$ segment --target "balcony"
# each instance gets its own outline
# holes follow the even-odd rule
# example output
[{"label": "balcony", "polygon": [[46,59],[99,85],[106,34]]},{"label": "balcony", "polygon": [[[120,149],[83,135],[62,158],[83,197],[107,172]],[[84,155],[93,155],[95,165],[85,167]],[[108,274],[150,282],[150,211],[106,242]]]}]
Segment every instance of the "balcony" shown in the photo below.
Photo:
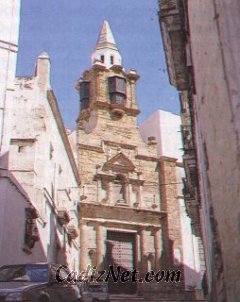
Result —
[{"label": "balcony", "polygon": [[198,195],[197,188],[192,188],[189,184],[186,178],[183,178],[183,192],[186,209],[187,213],[191,220],[192,229],[193,229],[195,235],[197,236],[201,236],[200,217],[199,211],[200,203],[198,197]]},{"label": "balcony", "polygon": [[181,126],[182,136],[184,152],[187,153],[190,151],[194,150],[194,145],[192,131],[191,125],[183,125]]},{"label": "balcony", "polygon": [[71,240],[73,240],[77,238],[78,236],[78,232],[75,226],[75,225],[72,224],[67,227],[67,232],[70,239]]},{"label": "balcony", "polygon": [[168,71],[171,84],[175,86],[180,91],[188,89],[188,69],[187,64],[186,41],[186,35],[184,21],[181,9],[180,8],[179,1],[175,0],[160,0],[159,3],[160,10],[159,15],[159,19],[160,27],[162,35],[167,64]]},{"label": "balcony", "polygon": [[66,208],[59,208],[57,212],[57,218],[60,225],[64,225],[68,224],[70,220],[70,216]]},{"label": "balcony", "polygon": [[188,182],[191,188],[195,188],[198,187],[198,174],[196,157],[194,149],[192,149],[192,151],[186,154],[186,152],[183,156],[183,160],[186,176]]}]

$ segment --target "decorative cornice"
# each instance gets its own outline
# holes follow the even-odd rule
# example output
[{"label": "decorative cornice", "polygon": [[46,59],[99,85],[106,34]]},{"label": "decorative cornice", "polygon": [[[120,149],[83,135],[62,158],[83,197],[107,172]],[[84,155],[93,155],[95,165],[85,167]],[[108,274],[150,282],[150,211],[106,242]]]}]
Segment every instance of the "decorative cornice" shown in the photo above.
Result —
[{"label": "decorative cornice", "polygon": [[122,74],[123,68],[121,65],[114,65],[110,67],[110,71],[111,70],[117,73],[121,72]]},{"label": "decorative cornice", "polygon": [[135,71],[131,70],[130,71],[129,73],[125,73],[126,78],[131,81],[132,80],[137,81],[140,77]]},{"label": "decorative cornice", "polygon": [[[160,219],[165,217],[167,216],[167,212],[163,211],[159,211],[148,209],[139,208],[127,207],[117,207],[118,211],[123,211],[121,212],[129,213],[129,211],[136,213],[150,214],[151,217],[155,217]],[[104,205],[99,203],[95,203],[84,201],[82,202],[80,202],[80,206],[79,208],[80,210],[88,209],[93,208],[100,211],[102,213],[104,213],[104,209],[116,209],[116,206],[110,205]],[[84,218],[87,219],[91,218],[89,216],[89,218],[85,216]],[[96,211],[93,212],[96,214]],[[145,216],[144,216],[145,218],[147,217]],[[125,216],[120,216],[123,217]]]},{"label": "decorative cornice", "polygon": [[112,141],[107,140],[103,140],[103,143],[106,145],[116,147],[120,147],[126,149],[134,150],[138,147],[137,146],[129,144],[124,143],[120,143]]},{"label": "decorative cornice", "polygon": [[103,64],[99,62],[95,62],[92,68],[92,69],[96,71],[100,71],[107,70],[107,68],[103,65],[101,65]]},{"label": "decorative cornice", "polygon": [[128,178],[128,182],[131,184],[134,184],[139,186],[143,186],[143,185],[145,181],[146,180],[135,179],[131,178]]},{"label": "decorative cornice", "polygon": [[104,152],[102,147],[94,146],[83,144],[78,144],[79,149],[93,151],[100,153],[104,153]]},{"label": "decorative cornice", "polygon": [[116,176],[114,175],[105,174],[101,173],[99,173],[95,175],[94,178],[95,179],[97,180],[102,179],[106,180],[111,181],[115,180]]},{"label": "decorative cornice", "polygon": [[131,108],[125,107],[125,111],[127,115],[133,116],[137,116],[142,112],[140,110],[135,108]]},{"label": "decorative cornice", "polygon": [[23,143],[26,145],[29,144],[27,145],[31,144],[35,144],[34,143],[36,140],[36,138],[12,138],[10,141],[10,143],[14,145],[14,144]]},{"label": "decorative cornice", "polygon": [[134,157],[137,159],[139,159],[147,161],[153,161],[158,162],[158,158],[156,157],[144,155],[139,154]]},{"label": "decorative cornice", "polygon": [[163,161],[172,162],[176,163],[177,166],[177,159],[175,158],[170,157],[166,156],[161,156],[159,159],[160,162],[165,162]]},{"label": "decorative cornice", "polygon": [[176,166],[179,167],[183,168],[184,166],[182,162],[176,162]]},{"label": "decorative cornice", "polygon": [[[113,106],[109,103],[105,101],[97,100],[95,103],[96,107],[99,109],[105,109],[110,111],[115,106]],[[135,108],[123,107],[121,105],[122,110],[124,110],[127,115],[132,116],[137,116],[139,115],[141,111],[139,109]]]},{"label": "decorative cornice", "polygon": [[111,170],[117,172],[124,172],[122,173],[132,172],[135,170],[135,166],[132,162],[127,156],[122,153],[119,153],[105,163],[104,162],[103,169],[104,171],[109,170]]}]

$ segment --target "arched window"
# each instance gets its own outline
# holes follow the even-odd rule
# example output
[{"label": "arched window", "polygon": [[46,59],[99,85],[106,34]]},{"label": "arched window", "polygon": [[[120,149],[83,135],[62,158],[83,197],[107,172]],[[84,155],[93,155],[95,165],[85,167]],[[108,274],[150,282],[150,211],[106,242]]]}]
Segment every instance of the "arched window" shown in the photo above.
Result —
[{"label": "arched window", "polygon": [[114,63],[114,56],[112,54],[110,57],[110,64],[113,65]]}]

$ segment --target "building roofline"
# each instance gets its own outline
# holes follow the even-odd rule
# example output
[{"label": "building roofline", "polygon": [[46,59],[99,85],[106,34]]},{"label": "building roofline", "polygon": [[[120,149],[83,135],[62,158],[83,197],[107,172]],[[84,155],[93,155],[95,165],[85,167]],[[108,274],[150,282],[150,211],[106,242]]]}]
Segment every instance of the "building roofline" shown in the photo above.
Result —
[{"label": "building roofline", "polygon": [[72,168],[74,173],[74,175],[78,185],[82,184],[81,183],[81,182],[78,170],[75,159],[73,153],[68,137],[66,133],[66,128],[65,130],[64,124],[55,95],[52,89],[48,89],[47,94],[47,99],[48,101],[53,114],[56,121],[57,127],[59,131],[61,137],[66,151]]}]

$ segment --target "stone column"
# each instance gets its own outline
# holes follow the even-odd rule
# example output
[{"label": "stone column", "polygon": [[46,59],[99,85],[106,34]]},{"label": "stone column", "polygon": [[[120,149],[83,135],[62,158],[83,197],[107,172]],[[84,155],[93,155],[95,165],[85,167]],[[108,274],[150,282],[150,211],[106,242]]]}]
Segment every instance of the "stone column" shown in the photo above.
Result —
[{"label": "stone column", "polygon": [[141,260],[141,273],[145,274],[147,271],[147,238],[146,229],[143,228],[143,226],[140,230],[140,244]]},{"label": "stone column", "polygon": [[101,181],[98,177],[97,179],[97,187],[96,196],[96,200],[98,203],[101,202],[100,192],[101,192],[100,186],[101,182]]},{"label": "stone column", "polygon": [[100,269],[104,267],[104,263],[105,249],[105,243],[106,235],[105,237],[106,230],[104,226],[100,224],[99,224],[95,226],[96,234],[96,244],[97,256],[96,254],[97,260],[97,268]]},{"label": "stone column", "polygon": [[87,259],[87,252],[86,237],[87,231],[86,233],[87,226],[85,222],[80,222],[80,271],[83,271],[87,269],[87,264],[88,266]]},{"label": "stone column", "polygon": [[130,185],[128,181],[129,180],[124,179],[123,187],[125,191],[125,203],[130,206],[131,206],[130,201]]},{"label": "stone column", "polygon": [[160,228],[155,228],[153,232],[154,236],[154,241],[155,257],[155,270],[158,271],[160,267],[160,261],[162,249],[162,232]]},{"label": "stone column", "polygon": [[140,209],[142,206],[142,185],[140,185],[138,190],[137,199],[138,199],[137,201],[139,204]]},{"label": "stone column", "polygon": [[108,202],[110,205],[114,205],[113,194],[113,185],[111,181],[109,181],[108,186]]}]

